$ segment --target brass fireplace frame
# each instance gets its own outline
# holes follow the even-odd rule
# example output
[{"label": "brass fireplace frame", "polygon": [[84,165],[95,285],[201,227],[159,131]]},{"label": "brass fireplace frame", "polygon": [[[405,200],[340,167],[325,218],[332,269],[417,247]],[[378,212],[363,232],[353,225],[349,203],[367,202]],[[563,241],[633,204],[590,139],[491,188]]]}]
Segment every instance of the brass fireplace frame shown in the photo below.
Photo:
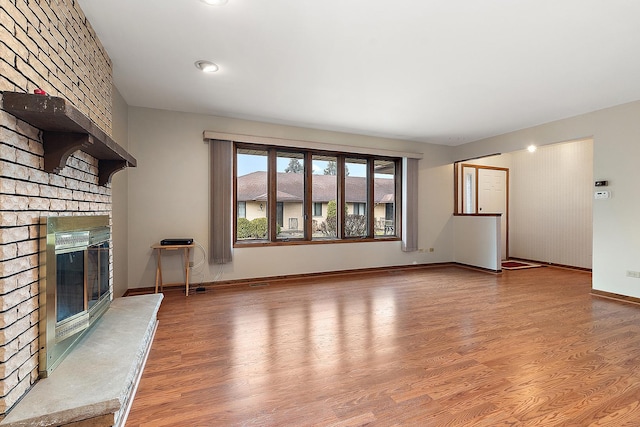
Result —
[{"label": "brass fireplace frame", "polygon": [[[108,292],[91,307],[87,307],[87,251],[90,246],[110,241],[111,237],[108,214],[94,216],[59,216],[41,217],[40,222],[39,303],[39,375],[46,378],[64,358],[77,342],[109,307],[112,297],[112,286],[108,283]],[[84,251],[84,311],[57,322],[56,309],[57,255],[72,251]]]}]

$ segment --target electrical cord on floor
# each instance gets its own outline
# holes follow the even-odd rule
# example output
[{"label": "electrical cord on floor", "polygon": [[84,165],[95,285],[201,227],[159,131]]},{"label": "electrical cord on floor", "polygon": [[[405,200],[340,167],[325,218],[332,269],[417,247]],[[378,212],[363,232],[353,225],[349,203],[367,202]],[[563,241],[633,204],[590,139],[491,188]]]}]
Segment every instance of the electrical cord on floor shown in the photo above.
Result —
[{"label": "electrical cord on floor", "polygon": [[[192,281],[201,285],[196,288],[196,291],[203,291],[205,290],[202,284],[205,279],[205,275],[204,268],[206,264],[207,258],[207,252],[203,245],[198,242],[194,240],[194,245],[201,251],[194,251],[194,264],[191,268],[191,272],[193,279]],[[217,272],[211,282],[215,282],[219,280],[223,273],[224,265],[220,264]],[[198,252],[202,253],[202,257],[196,262]]]},{"label": "electrical cord on floor", "polygon": [[[194,251],[194,262],[191,268],[192,280],[193,283],[198,283],[200,286],[196,288],[196,292],[200,289],[205,276],[203,267],[204,267],[206,259],[206,251],[202,244],[194,240],[194,243],[200,251]],[[196,261],[198,257],[198,252],[201,252],[202,256],[200,260]]]}]

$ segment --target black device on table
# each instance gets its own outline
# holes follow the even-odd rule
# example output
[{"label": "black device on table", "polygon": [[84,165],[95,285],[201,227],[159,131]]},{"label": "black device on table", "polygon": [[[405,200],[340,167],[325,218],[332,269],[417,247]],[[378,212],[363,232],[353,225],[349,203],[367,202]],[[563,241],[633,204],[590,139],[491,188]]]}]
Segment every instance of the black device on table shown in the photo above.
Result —
[{"label": "black device on table", "polygon": [[165,239],[161,240],[160,244],[163,246],[178,245],[189,245],[193,244],[193,238],[171,238],[169,239]]}]

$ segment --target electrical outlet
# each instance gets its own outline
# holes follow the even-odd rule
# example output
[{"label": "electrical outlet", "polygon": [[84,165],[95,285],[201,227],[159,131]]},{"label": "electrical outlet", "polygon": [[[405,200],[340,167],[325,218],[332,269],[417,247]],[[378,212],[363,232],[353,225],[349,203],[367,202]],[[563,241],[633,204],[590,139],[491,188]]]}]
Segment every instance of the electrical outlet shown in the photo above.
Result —
[{"label": "electrical outlet", "polygon": [[425,251],[425,249],[423,248],[419,248],[418,251],[420,253],[424,253]]},{"label": "electrical outlet", "polygon": [[638,278],[640,278],[640,272],[636,271],[632,271],[628,270],[626,273],[627,277]]},{"label": "electrical outlet", "polygon": [[193,267],[194,266],[194,262],[193,261],[189,261],[189,267]]},{"label": "electrical outlet", "polygon": [[436,250],[433,248],[429,248],[429,252],[433,252]]}]

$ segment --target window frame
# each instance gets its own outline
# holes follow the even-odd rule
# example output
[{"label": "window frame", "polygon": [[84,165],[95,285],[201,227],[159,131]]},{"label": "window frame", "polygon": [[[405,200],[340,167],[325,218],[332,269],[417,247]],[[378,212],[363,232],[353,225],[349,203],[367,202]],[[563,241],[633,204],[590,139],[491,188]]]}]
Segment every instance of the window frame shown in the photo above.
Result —
[{"label": "window frame", "polygon": [[[271,246],[303,244],[323,244],[401,240],[402,196],[402,158],[368,154],[339,152],[315,149],[285,147],[270,145],[240,142],[233,142],[233,200],[234,204],[233,231],[233,247]],[[357,159],[365,161],[367,170],[366,179],[366,210],[367,230],[366,235],[347,236],[345,232],[345,211],[338,208],[337,229],[337,236],[318,239],[313,236],[312,223],[315,217],[314,204],[312,197],[313,166],[312,159],[314,155],[336,157],[337,194],[336,201],[338,206],[346,206],[345,194],[345,159]],[[267,218],[268,226],[267,239],[237,239],[238,199],[238,153],[243,150],[267,151]],[[300,153],[304,159],[304,180],[303,209],[304,235],[300,238],[281,239],[277,235],[277,158],[278,152]],[[394,163],[393,187],[394,193],[394,223],[395,235],[376,234],[374,211],[375,207],[373,190],[375,181],[374,164],[376,160],[390,161]]]}]

